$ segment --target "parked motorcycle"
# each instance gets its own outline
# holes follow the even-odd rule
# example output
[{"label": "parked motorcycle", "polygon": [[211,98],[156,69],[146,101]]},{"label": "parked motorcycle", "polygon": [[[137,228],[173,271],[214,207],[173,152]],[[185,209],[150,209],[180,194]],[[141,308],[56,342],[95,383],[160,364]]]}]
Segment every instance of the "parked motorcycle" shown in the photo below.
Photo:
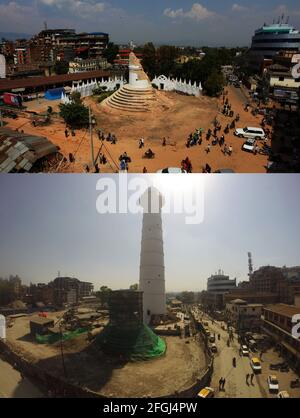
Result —
[{"label": "parked motorcycle", "polygon": [[290,387],[293,388],[300,388],[300,379],[296,379],[296,380],[290,382]]}]

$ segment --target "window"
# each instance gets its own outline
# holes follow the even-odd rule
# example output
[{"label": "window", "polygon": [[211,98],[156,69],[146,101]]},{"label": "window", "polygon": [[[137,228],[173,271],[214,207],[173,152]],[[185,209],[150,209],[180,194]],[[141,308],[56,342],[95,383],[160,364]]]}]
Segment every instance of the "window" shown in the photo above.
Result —
[{"label": "window", "polygon": [[284,81],[285,79],[285,77],[284,76],[280,76],[279,79],[279,81]]}]

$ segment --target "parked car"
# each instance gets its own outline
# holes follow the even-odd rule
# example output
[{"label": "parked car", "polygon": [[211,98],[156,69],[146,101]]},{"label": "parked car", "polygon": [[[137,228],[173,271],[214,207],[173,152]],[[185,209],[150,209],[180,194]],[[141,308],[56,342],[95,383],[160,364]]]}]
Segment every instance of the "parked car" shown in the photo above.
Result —
[{"label": "parked car", "polygon": [[199,398],[212,398],[214,397],[214,393],[215,393],[214,389],[210,387],[206,387],[200,391],[198,395]]},{"label": "parked car", "polygon": [[268,386],[270,392],[276,392],[276,394],[279,390],[279,383],[277,377],[274,375],[269,375],[267,380]]},{"label": "parked car", "polygon": [[290,398],[290,396],[288,392],[286,391],[282,391],[278,393],[277,398]]},{"label": "parked car", "polygon": [[242,345],[241,348],[242,357],[243,356],[249,356],[249,351],[247,346],[246,345]]},{"label": "parked car", "polygon": [[262,128],[250,127],[246,127],[244,128],[239,128],[235,130],[235,136],[242,138],[248,138],[260,140],[264,140],[266,137],[266,135],[263,129]]},{"label": "parked car", "polygon": [[254,153],[256,146],[256,140],[254,139],[249,139],[243,144],[242,149],[244,151]]},{"label": "parked car", "polygon": [[262,370],[261,363],[259,359],[255,357],[253,357],[252,359],[251,357],[250,364],[252,368],[255,373],[260,373]]}]

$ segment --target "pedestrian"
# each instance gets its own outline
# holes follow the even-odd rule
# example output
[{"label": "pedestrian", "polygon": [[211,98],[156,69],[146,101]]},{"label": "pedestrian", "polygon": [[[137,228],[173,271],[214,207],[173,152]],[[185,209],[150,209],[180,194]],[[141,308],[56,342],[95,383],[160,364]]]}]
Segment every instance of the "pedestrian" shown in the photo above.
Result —
[{"label": "pedestrian", "polygon": [[222,388],[223,378],[221,377],[219,381],[219,389],[221,392]]},{"label": "pedestrian", "polygon": [[225,388],[226,380],[227,379],[223,378],[222,385],[222,390],[225,391]]},{"label": "pedestrian", "polygon": [[209,144],[206,148],[206,152],[207,154],[210,153],[211,149],[211,145]]},{"label": "pedestrian", "polygon": [[85,169],[88,174],[90,171],[89,167],[90,166],[86,165]]},{"label": "pedestrian", "polygon": [[247,374],[246,377],[246,384],[249,385],[249,382],[250,374]]},{"label": "pedestrian", "polygon": [[65,138],[68,138],[69,134],[67,127],[65,130]]},{"label": "pedestrian", "polygon": [[251,377],[251,385],[255,385],[253,383],[254,378],[254,374],[252,372]]},{"label": "pedestrian", "polygon": [[165,147],[167,143],[166,142],[166,138],[164,137],[162,142],[162,146]]},{"label": "pedestrian", "polygon": [[143,168],[143,173],[146,174],[148,172],[146,167]]},{"label": "pedestrian", "polygon": [[228,153],[230,157],[231,156],[233,152],[233,147],[230,145],[228,149]]},{"label": "pedestrian", "polygon": [[71,131],[72,137],[75,137],[76,135],[75,131],[73,128]]}]

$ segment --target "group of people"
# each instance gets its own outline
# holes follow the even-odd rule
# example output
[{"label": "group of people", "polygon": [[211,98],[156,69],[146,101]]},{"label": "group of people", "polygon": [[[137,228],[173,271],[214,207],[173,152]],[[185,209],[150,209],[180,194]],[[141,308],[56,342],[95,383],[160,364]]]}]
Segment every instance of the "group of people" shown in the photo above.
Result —
[{"label": "group of people", "polygon": [[110,131],[106,137],[104,133],[104,132],[99,129],[98,132],[98,139],[102,141],[106,140],[112,144],[116,144],[117,142],[117,138],[115,134],[111,134]]},{"label": "group of people", "polygon": [[187,156],[186,159],[182,160],[181,164],[181,168],[182,172],[187,173],[192,173],[192,164],[189,158]]},{"label": "group of people", "polygon": [[186,147],[189,148],[198,145],[196,144],[201,145],[202,143],[202,138],[203,128],[199,128],[201,129],[196,129],[195,132],[190,134],[188,138],[186,143]]},{"label": "group of people", "polygon": [[[65,133],[65,138],[67,139],[70,135],[69,130],[66,126],[64,133]],[[72,127],[71,132],[71,136],[74,137],[76,136],[76,133],[74,129]]]}]

